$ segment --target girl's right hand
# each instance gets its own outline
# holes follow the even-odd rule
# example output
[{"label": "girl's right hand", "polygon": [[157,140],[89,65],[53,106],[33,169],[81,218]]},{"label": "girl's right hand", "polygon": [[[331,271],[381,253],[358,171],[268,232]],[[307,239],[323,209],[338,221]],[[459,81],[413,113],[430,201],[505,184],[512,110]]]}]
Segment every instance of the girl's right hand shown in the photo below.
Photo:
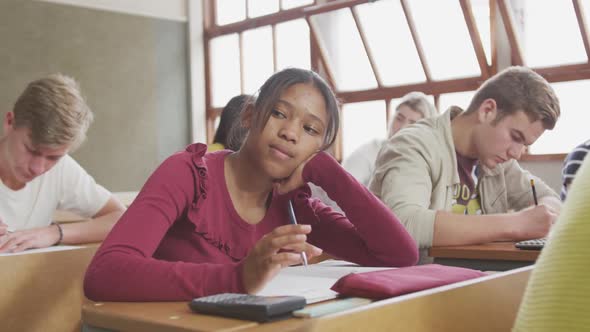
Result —
[{"label": "girl's right hand", "polygon": [[243,266],[243,284],[247,293],[254,294],[261,290],[267,282],[271,280],[282,268],[301,263],[301,252],[306,252],[309,258],[322,254],[322,250],[310,244],[306,243],[307,236],[311,231],[311,225],[285,225],[276,228],[270,233],[261,238],[256,244],[245,259]]}]

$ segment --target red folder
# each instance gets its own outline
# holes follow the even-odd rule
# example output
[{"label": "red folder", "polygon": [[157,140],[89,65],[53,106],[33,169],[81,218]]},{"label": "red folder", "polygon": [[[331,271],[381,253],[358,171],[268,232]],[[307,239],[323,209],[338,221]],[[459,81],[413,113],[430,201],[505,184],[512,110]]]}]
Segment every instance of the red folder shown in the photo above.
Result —
[{"label": "red folder", "polygon": [[349,296],[362,297],[373,299],[383,299],[441,286],[461,281],[477,278],[487,275],[480,271],[464,268],[444,266],[437,264],[428,264],[426,265],[414,266],[388,270],[360,273],[355,273],[347,275],[339,279],[331,288],[333,290],[343,295]]}]

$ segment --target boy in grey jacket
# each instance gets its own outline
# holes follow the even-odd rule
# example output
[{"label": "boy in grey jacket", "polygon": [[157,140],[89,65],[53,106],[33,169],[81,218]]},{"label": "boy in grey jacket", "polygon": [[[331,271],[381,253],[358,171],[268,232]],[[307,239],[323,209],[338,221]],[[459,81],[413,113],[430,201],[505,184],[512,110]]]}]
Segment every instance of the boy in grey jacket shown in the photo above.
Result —
[{"label": "boy in grey jacket", "polygon": [[[534,143],[546,129],[553,129],[560,114],[559,102],[553,90],[544,78],[525,67],[511,67],[490,78],[479,88],[466,111],[454,106],[439,117],[424,120],[402,130],[383,145],[377,158],[375,173],[369,188],[400,218],[421,249],[433,246],[475,244],[503,240],[517,240],[545,237],[559,212],[561,204],[558,195],[540,180],[521,168],[517,162],[526,147]],[[530,179],[535,179],[539,205],[534,205]]]}]

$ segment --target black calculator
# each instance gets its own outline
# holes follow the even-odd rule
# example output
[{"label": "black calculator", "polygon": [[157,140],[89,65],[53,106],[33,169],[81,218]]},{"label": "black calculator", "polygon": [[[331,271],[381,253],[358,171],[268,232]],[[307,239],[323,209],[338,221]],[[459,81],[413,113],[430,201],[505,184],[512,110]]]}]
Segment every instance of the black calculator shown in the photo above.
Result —
[{"label": "black calculator", "polygon": [[200,313],[217,315],[260,322],[264,322],[289,317],[292,312],[303,308],[306,304],[305,298],[300,296],[263,296],[244,294],[226,293],[192,299],[188,306],[195,312]]},{"label": "black calculator", "polygon": [[526,240],[515,243],[515,247],[519,249],[532,250],[541,250],[545,245],[547,239],[546,238],[542,238],[540,239]]}]

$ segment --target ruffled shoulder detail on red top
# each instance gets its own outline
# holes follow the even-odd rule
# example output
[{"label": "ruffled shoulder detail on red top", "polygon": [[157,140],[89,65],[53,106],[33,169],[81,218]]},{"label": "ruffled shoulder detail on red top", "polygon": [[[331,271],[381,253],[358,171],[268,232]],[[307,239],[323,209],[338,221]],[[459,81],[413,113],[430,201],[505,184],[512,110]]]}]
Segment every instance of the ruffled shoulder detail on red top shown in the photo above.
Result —
[{"label": "ruffled shoulder detail on red top", "polygon": [[[208,167],[217,167],[218,165],[208,165],[208,162],[219,162],[223,165],[223,158],[219,155],[224,155],[230,152],[225,151],[220,151],[212,153],[206,156],[207,150],[207,146],[201,143],[196,143],[188,146],[185,150],[191,154],[191,160],[193,164],[193,175],[195,191],[193,201],[187,212],[187,219],[194,227],[194,232],[208,242],[234,260],[239,261],[247,256],[249,249],[241,245],[229,236],[226,228],[231,226],[215,220],[207,220],[206,216],[206,212],[201,209],[207,204],[208,194],[208,186],[211,180]],[[216,160],[217,156],[222,160]]]},{"label": "ruffled shoulder detail on red top", "polygon": [[207,196],[207,167],[203,158],[207,152],[207,145],[200,143],[196,143],[190,145],[186,147],[185,151],[191,153],[191,160],[194,166],[193,171],[194,186],[195,190],[190,210],[198,209]]}]

